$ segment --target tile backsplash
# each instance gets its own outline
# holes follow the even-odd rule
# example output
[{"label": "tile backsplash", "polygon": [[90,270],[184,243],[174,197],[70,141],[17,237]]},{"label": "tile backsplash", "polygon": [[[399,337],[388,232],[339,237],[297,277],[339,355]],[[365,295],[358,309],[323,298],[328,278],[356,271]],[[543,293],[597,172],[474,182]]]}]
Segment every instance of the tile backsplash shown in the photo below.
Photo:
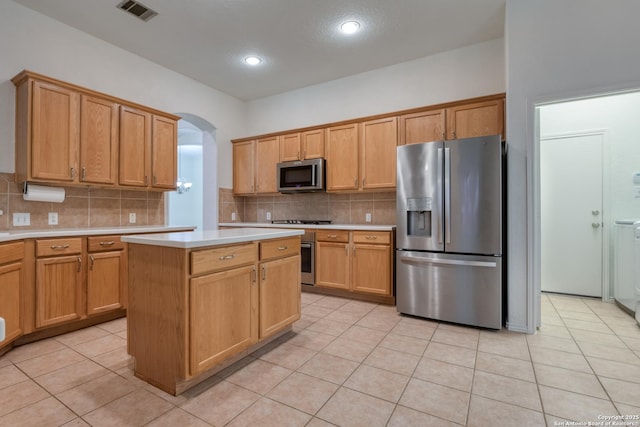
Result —
[{"label": "tile backsplash", "polygon": [[[371,213],[371,224],[380,225],[396,224],[396,195],[395,191],[387,192],[355,193],[347,194],[325,193],[309,193],[251,197],[234,196],[231,189],[219,188],[219,222],[270,222],[267,218],[267,213],[271,212],[271,219],[328,219],[337,224],[366,224],[366,214]],[[230,217],[233,212],[237,213],[235,221]]]},{"label": "tile backsplash", "polygon": [[[0,230],[11,231],[30,229],[105,227],[118,227],[148,225],[164,225],[164,193],[147,191],[77,187],[65,187],[66,196],[64,202],[58,203],[25,201],[22,196],[23,186],[14,182],[14,174],[0,173],[0,226]],[[30,213],[30,226],[13,226],[13,213]],[[48,225],[48,212],[58,212],[58,225]],[[129,222],[129,213],[136,213],[136,220],[135,224]]]}]

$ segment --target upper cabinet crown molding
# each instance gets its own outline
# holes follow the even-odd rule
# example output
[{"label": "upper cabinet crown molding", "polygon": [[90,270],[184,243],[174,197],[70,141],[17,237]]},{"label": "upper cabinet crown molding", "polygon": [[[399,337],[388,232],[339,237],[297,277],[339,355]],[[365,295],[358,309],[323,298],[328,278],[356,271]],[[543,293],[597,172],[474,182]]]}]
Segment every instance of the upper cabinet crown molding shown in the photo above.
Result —
[{"label": "upper cabinet crown molding", "polygon": [[[175,189],[177,176],[177,122],[180,117],[75,85],[25,70],[11,80],[16,86],[16,182],[30,181],[66,185],[129,186],[154,190],[166,190]],[[133,120],[134,112],[144,117],[143,123]]]}]

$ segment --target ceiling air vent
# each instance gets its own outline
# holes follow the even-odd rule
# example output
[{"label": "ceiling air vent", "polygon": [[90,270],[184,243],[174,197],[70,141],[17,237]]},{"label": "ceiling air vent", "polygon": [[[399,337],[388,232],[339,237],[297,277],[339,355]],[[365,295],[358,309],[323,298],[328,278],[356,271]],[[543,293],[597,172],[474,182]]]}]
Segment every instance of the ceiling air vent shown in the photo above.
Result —
[{"label": "ceiling air vent", "polygon": [[117,5],[117,7],[131,14],[144,21],[147,21],[158,14],[156,12],[139,2],[131,0],[125,0]]}]

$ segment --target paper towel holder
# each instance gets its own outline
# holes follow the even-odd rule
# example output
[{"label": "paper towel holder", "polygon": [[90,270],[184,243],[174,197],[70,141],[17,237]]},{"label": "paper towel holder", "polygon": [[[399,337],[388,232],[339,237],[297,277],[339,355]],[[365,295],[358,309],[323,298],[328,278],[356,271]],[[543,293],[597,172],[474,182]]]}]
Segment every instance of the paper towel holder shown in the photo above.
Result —
[{"label": "paper towel holder", "polygon": [[55,187],[32,184],[33,190],[30,194],[29,189],[29,182],[25,181],[23,185],[23,199],[27,201],[50,202],[62,203],[65,199],[65,189],[61,187]]}]

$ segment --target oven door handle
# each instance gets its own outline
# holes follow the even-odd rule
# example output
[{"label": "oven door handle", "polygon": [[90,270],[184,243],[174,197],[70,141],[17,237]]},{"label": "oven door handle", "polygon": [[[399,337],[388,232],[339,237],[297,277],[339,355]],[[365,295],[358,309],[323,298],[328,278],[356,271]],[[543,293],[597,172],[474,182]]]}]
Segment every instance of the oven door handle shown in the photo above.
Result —
[{"label": "oven door handle", "polygon": [[311,243],[301,243],[301,248],[309,249],[313,246],[312,245]]}]

